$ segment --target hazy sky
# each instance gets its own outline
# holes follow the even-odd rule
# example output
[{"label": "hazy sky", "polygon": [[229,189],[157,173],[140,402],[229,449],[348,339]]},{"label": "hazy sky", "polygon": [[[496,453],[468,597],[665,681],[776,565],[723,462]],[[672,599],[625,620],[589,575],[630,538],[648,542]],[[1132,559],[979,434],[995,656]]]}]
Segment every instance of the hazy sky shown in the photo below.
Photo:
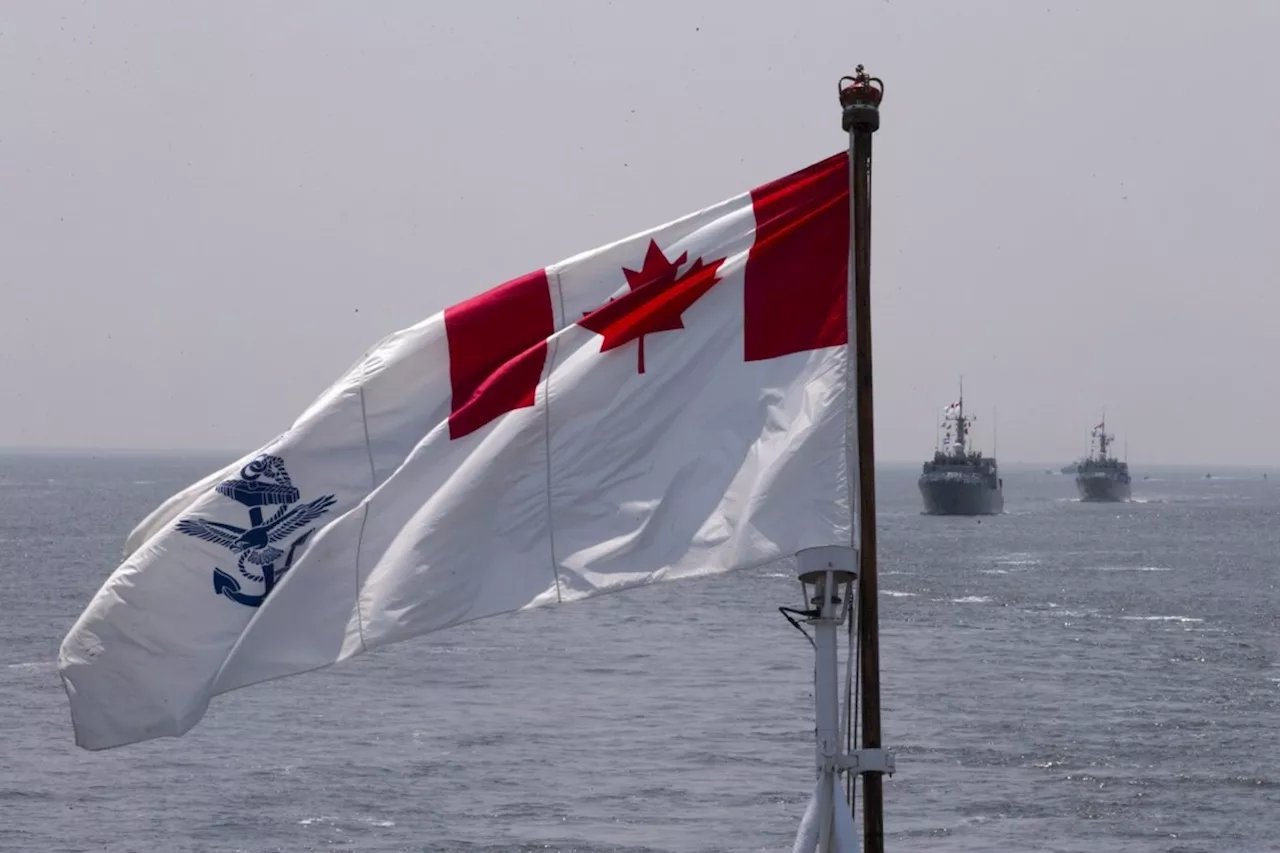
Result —
[{"label": "hazy sky", "polygon": [[720,200],[843,148],[835,81],[861,61],[888,86],[876,151],[873,277],[879,457],[919,460],[934,447],[936,408],[951,401],[961,373],[981,445],[990,450],[991,409],[998,406],[1000,459],[1064,461],[1080,453],[1103,405],[1135,462],[1274,463],[1280,396],[1275,391],[1280,234],[1280,90],[1275,71],[1280,2],[889,1],[380,2],[372,3],[4,3],[0,25],[0,446],[250,449],[273,437],[370,345],[385,334],[504,280]]}]

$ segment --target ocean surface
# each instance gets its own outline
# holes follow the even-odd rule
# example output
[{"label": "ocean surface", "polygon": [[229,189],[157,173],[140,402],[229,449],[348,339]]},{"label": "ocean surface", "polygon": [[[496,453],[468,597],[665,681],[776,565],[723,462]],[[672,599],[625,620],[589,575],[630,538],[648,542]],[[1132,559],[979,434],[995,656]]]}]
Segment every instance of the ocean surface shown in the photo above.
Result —
[{"label": "ocean surface", "polygon": [[[798,603],[797,585],[784,566],[645,589],[558,608],[499,617],[396,646],[328,670],[249,688],[217,699],[203,723],[188,735],[95,754],[75,748],[54,660],[60,640],[115,564],[126,532],[163,498],[221,464],[222,458],[1,455],[0,480],[0,851],[156,851],[617,851],[788,851],[812,786],[812,650],[775,608]],[[921,516],[913,467],[887,467],[880,473],[884,740],[898,753],[898,773],[885,785],[887,848],[896,851],[1280,851],[1280,473],[1147,470],[1135,464],[1134,503],[1081,505],[1070,477],[1031,468],[1005,468],[1006,515],[980,520]]]}]

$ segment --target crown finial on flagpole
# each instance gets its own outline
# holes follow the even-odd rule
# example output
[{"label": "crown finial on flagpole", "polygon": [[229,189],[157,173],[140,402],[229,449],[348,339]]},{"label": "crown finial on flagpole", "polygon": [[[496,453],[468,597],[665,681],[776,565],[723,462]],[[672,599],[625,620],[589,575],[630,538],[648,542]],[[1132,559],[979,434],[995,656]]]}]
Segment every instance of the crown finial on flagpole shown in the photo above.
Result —
[{"label": "crown finial on flagpole", "polygon": [[842,77],[839,82],[839,95],[843,110],[843,127],[846,132],[875,132],[880,127],[879,108],[884,92],[884,84],[879,78],[867,76],[862,64],[856,66],[855,75]]}]

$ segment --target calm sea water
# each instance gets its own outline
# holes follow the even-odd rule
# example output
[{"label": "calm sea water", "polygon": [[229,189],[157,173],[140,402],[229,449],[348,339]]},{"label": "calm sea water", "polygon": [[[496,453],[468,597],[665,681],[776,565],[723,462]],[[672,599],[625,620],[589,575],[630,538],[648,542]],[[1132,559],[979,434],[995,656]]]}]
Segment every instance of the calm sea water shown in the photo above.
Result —
[{"label": "calm sea water", "polygon": [[[0,456],[0,850],[7,851],[771,851],[788,849],[812,785],[811,650],[774,608],[797,603],[796,582],[780,568],[653,588],[560,608],[502,617],[403,644],[329,670],[250,688],[217,700],[203,723],[188,736],[94,754],[75,749],[54,660],[62,636],[116,562],[124,535],[152,506],[224,460],[188,458]],[[911,468],[887,468],[881,473],[882,621],[886,743],[897,749],[899,773],[885,785],[889,849],[903,851],[1259,851],[1280,849],[1280,600],[1276,555],[1280,532],[1280,475],[1147,471],[1138,466],[1134,504],[1078,504],[1070,478],[1029,469],[1005,471],[1007,514],[984,520],[922,517]]]}]

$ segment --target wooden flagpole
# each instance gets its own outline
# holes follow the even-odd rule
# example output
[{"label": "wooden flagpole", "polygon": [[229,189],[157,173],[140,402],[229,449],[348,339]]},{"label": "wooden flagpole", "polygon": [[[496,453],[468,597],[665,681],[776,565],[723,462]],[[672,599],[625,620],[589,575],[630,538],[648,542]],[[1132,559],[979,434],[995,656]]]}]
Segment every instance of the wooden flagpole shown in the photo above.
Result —
[{"label": "wooden flagpole", "polygon": [[[868,76],[859,64],[853,76],[840,80],[840,99],[843,111],[843,128],[849,135],[851,225],[850,258],[851,294],[855,319],[852,344],[856,355],[856,405],[860,527],[858,612],[861,709],[861,750],[881,749],[880,688],[879,667],[873,391],[870,279],[872,134],[879,128],[879,108],[884,89],[882,81]],[[864,848],[867,853],[883,853],[883,792],[881,771],[866,771],[863,786],[863,824]]]}]

